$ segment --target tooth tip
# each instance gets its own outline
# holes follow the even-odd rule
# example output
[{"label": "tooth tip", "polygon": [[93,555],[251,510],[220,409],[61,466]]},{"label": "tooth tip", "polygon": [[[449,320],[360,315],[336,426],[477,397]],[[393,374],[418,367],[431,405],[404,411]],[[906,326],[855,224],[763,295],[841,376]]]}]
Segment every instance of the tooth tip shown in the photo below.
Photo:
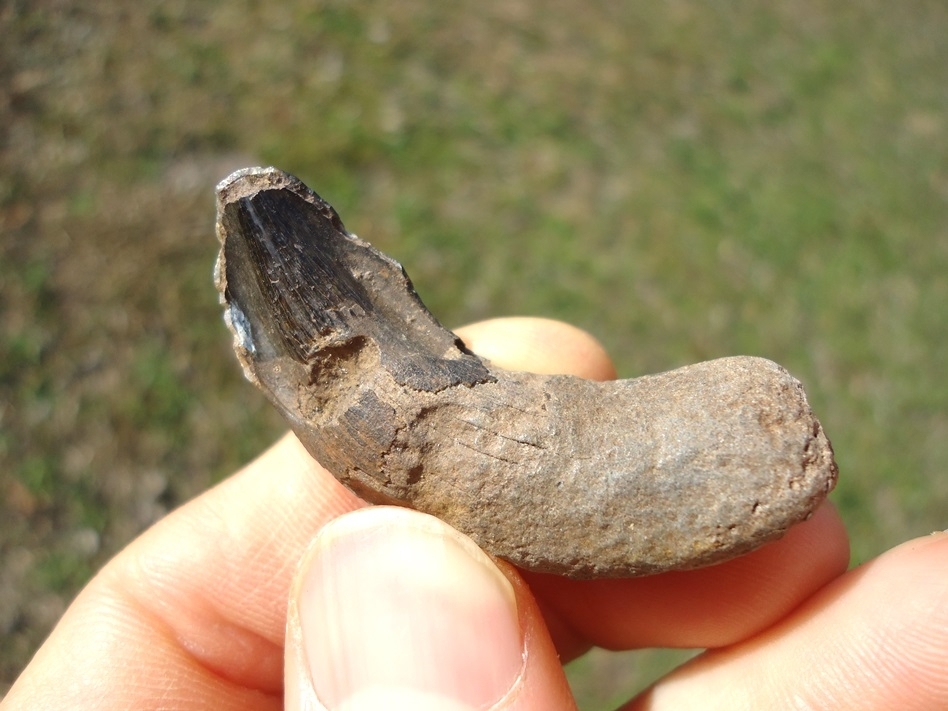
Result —
[{"label": "tooth tip", "polygon": [[247,167],[234,171],[217,184],[216,191],[219,205],[224,205],[264,189],[279,189],[300,182],[296,178],[277,168],[271,167]]}]

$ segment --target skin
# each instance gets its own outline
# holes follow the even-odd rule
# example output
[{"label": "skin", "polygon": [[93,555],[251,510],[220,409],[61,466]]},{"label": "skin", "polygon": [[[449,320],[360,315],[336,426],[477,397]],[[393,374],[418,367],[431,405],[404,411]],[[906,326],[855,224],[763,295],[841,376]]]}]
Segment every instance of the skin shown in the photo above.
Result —
[{"label": "skin", "polygon": [[[493,562],[437,520],[404,509],[365,508],[287,436],[234,476],[165,518],[115,557],[81,593],[1,704],[2,711],[45,708],[98,709],[284,709],[284,659],[288,694],[285,708],[391,709],[574,709],[560,664],[594,645],[623,649],[653,646],[711,647],[709,651],[658,683],[624,708],[640,710],[777,708],[944,709],[948,698],[948,534],[932,534],[906,543],[847,573],[848,543],[840,518],[829,504],[782,539],[747,556],[707,569],[625,580],[578,581],[521,572],[502,562]],[[507,368],[533,367],[597,378],[614,377],[613,366],[593,338],[562,324],[539,320],[505,320],[478,324],[458,331],[472,348]]]}]

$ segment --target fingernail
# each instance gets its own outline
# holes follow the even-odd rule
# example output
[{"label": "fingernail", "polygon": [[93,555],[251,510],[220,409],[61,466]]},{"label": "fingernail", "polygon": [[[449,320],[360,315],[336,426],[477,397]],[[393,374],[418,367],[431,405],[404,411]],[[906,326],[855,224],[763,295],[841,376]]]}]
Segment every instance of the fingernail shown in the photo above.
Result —
[{"label": "fingernail", "polygon": [[372,507],[336,519],[321,531],[312,550],[299,593],[298,604],[306,662],[316,696],[327,709],[337,709],[359,697],[412,694],[444,700],[446,704],[486,708],[500,700],[516,683],[524,666],[523,643],[513,587],[491,560],[467,538],[434,517],[400,508]]}]

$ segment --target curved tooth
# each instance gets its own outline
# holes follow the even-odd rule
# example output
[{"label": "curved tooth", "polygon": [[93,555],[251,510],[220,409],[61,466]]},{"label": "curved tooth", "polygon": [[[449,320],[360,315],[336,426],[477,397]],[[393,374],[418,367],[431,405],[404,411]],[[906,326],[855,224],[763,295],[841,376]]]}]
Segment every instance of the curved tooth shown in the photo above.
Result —
[{"label": "curved tooth", "polygon": [[601,383],[568,376],[544,376],[500,370],[474,355],[423,306],[401,266],[346,230],[334,209],[294,177],[273,168],[236,171],[218,185],[218,235],[222,245],[215,276],[236,350],[247,377],[267,394],[311,454],[354,492],[371,502],[409,506],[443,518],[492,553],[527,569],[583,577],[618,577],[698,567],[731,558],[781,536],[790,526],[808,517],[834,485],[838,474],[830,444],[810,409],[801,384],[775,363],[755,357],[724,358],[636,379]]}]

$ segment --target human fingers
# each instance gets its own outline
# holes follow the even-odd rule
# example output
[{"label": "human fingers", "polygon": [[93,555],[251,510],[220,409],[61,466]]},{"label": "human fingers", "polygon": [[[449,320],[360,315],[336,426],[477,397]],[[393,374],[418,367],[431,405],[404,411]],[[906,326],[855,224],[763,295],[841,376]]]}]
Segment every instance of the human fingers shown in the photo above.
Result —
[{"label": "human fingers", "polygon": [[712,567],[630,579],[578,581],[526,572],[525,577],[551,617],[556,618],[563,657],[568,659],[583,651],[585,644],[614,649],[653,647],[705,648],[733,644],[773,624],[846,569],[849,555],[848,537],[834,506],[824,503],[811,519],[792,528],[783,538],[749,554]]},{"label": "human fingers", "polygon": [[504,317],[479,322],[454,330],[472,351],[505,369],[527,371],[542,374],[570,374],[594,380],[610,380],[616,377],[615,368],[601,344],[590,334],[569,324],[551,319],[530,317]]},{"label": "human fingers", "polygon": [[738,645],[706,653],[667,676],[625,708],[629,711],[639,711],[786,708],[934,711],[948,706],[948,533],[939,533],[903,544],[876,559],[839,577],[779,624]]},{"label": "human fingers", "polygon": [[[103,689],[109,689],[105,701],[123,709],[158,694],[178,700],[178,708],[235,708],[279,706],[284,615],[291,572],[314,531],[338,514],[362,505],[308,456],[293,437],[288,437],[235,477],[168,517],[115,559],[83,592],[7,697],[5,708],[34,708],[61,702],[65,694],[71,708],[103,707]],[[611,367],[597,343],[576,353],[575,329],[542,322],[532,324],[536,350],[565,356],[563,372],[573,372],[590,377],[608,377]],[[559,647],[577,634],[551,611],[546,620],[556,630]],[[471,329],[481,344],[504,342],[516,349],[516,338],[490,338],[491,328],[482,324]],[[519,359],[494,356],[500,366],[530,369],[530,348]]]},{"label": "human fingers", "polygon": [[372,507],[336,519],[320,532],[306,556],[292,590],[287,629],[287,709],[480,709],[536,710],[573,709],[574,705],[559,660],[530,592],[511,565],[494,563],[472,541],[436,518],[402,508]]},{"label": "human fingers", "polygon": [[[287,638],[286,686],[288,708],[322,708],[463,709],[470,708],[539,709],[574,708],[562,669],[538,609],[526,586],[511,566],[500,563],[500,569],[468,539],[438,520],[414,512],[376,507],[334,521],[321,532],[303,563],[291,596]],[[523,368],[541,372],[573,372],[602,379],[615,376],[612,365],[601,346],[591,336],[568,325],[544,319],[513,318],[477,323],[456,331],[476,352],[502,366]]]},{"label": "human fingers", "polygon": [[147,708],[157,697],[179,709],[281,709],[283,647],[287,594],[295,566],[315,532],[327,521],[362,504],[313,461],[293,436],[287,436],[236,475],[168,516],[113,559],[80,594],[4,700],[3,711],[36,708],[106,709]]},{"label": "human fingers", "polygon": [[[43,708],[135,708],[157,697],[175,700],[175,706],[184,709],[280,708],[282,701],[283,640],[288,592],[293,571],[315,532],[334,517],[364,505],[306,453],[295,437],[290,434],[239,473],[167,517],[118,555],[80,594],[4,700],[3,710]],[[490,326],[475,330],[490,341]]]}]

